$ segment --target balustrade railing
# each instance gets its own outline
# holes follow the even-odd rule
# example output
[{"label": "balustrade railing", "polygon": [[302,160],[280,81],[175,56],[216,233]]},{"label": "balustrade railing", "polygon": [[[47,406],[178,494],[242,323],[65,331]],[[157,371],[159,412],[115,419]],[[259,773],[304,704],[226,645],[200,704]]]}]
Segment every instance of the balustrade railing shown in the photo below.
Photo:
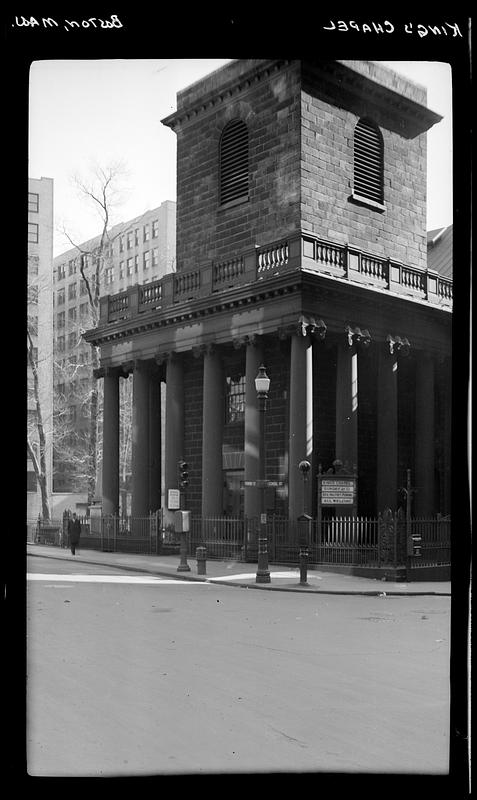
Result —
[{"label": "balustrade railing", "polygon": [[182,273],[175,273],[174,278],[174,301],[191,299],[196,297],[201,285],[201,275],[199,270],[194,270],[194,271]]},{"label": "balustrade railing", "polygon": [[257,251],[257,277],[261,277],[265,273],[276,270],[288,263],[289,253],[288,241],[285,240],[266,247],[260,247]]},{"label": "balustrade railing", "polygon": [[212,263],[204,268],[167,275],[153,283],[138,287],[130,287],[127,291],[101,299],[101,322],[113,322],[159,308],[163,309],[176,303],[185,302],[249,282],[271,278],[284,271],[295,268],[304,268],[321,273],[327,273],[349,281],[387,290],[391,293],[408,295],[447,308],[451,308],[453,295],[452,280],[416,267],[412,267],[351,248],[322,240],[307,234],[298,233],[293,236],[265,246],[261,246],[231,259]]},{"label": "balustrade railing", "polygon": [[213,288],[221,288],[222,285],[231,286],[239,280],[244,273],[244,260],[241,255],[237,258],[226,261],[217,263],[213,265],[213,274],[212,278]]},{"label": "balustrade railing", "polygon": [[120,293],[109,297],[108,317],[110,321],[115,321],[124,317],[127,313],[129,309],[129,298],[127,293]]},{"label": "balustrade railing", "polygon": [[144,309],[149,310],[152,308],[157,308],[161,306],[162,296],[162,283],[158,281],[153,283],[144,285],[139,287],[138,307],[140,311]]}]

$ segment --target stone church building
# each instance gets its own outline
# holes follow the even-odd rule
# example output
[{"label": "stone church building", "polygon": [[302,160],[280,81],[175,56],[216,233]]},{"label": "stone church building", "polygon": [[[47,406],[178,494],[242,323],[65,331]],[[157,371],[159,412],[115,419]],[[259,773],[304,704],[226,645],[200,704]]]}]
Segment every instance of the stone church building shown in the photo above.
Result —
[{"label": "stone church building", "polygon": [[[184,506],[200,517],[259,515],[259,412],[254,380],[262,363],[270,380],[268,407],[264,415],[266,498],[266,513],[295,520],[306,507],[314,517],[317,512],[317,476],[339,461],[357,475],[357,514],[370,515],[399,507],[408,469],[412,472],[414,516],[450,513],[452,279],[428,268],[426,224],[426,132],[441,119],[426,106],[426,89],[371,61],[235,60],[178,93],[176,111],[162,121],[177,135],[177,271],[157,281],[102,299],[100,325],[84,337],[100,347],[101,367],[96,376],[104,381],[103,513],[118,512],[119,381],[133,371],[133,425],[132,514],[139,517],[167,503],[168,489],[178,489],[178,461],[187,461],[189,477]],[[310,479],[304,484],[298,465],[303,459],[311,463]],[[161,441],[161,417],[165,413],[165,441]],[[167,388],[161,404],[161,383]]]}]

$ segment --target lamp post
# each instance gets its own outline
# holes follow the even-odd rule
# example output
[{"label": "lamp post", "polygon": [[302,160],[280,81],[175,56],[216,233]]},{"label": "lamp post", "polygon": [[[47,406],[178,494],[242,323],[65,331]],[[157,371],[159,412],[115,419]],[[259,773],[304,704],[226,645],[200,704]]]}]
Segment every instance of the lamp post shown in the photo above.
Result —
[{"label": "lamp post", "polygon": [[[307,486],[308,476],[312,466],[308,460],[302,460],[299,464],[299,469],[302,473],[303,477],[303,514],[298,518],[299,526],[299,553],[300,575],[300,585],[308,585],[307,580],[307,568],[309,553],[309,546],[311,538],[311,516],[307,514]],[[304,531],[302,526],[306,526]]]},{"label": "lamp post", "polygon": [[255,387],[257,394],[259,417],[259,481],[257,482],[260,489],[260,495],[261,499],[260,506],[260,524],[258,544],[258,561],[256,577],[256,583],[270,583],[270,574],[268,564],[268,547],[265,502],[265,413],[267,405],[268,393],[270,385],[270,380],[267,375],[265,368],[262,363],[255,379]]}]

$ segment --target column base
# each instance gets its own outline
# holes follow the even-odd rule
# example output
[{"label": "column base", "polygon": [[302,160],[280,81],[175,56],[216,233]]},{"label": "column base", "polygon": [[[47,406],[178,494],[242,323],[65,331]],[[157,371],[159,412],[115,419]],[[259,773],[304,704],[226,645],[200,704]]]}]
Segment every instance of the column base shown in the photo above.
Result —
[{"label": "column base", "polygon": [[189,565],[185,565],[181,564],[177,567],[177,571],[180,572],[191,571],[191,569]]}]

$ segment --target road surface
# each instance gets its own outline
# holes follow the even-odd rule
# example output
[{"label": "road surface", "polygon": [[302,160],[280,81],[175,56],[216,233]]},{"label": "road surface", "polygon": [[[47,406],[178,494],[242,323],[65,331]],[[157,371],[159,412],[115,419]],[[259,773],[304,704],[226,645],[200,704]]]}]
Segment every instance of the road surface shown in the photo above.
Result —
[{"label": "road surface", "polygon": [[109,776],[236,772],[326,772],[446,774],[448,769],[449,717],[449,639],[450,597],[367,597],[271,592],[153,577],[105,567],[29,557],[27,601],[27,750],[29,775],[57,776]]}]

